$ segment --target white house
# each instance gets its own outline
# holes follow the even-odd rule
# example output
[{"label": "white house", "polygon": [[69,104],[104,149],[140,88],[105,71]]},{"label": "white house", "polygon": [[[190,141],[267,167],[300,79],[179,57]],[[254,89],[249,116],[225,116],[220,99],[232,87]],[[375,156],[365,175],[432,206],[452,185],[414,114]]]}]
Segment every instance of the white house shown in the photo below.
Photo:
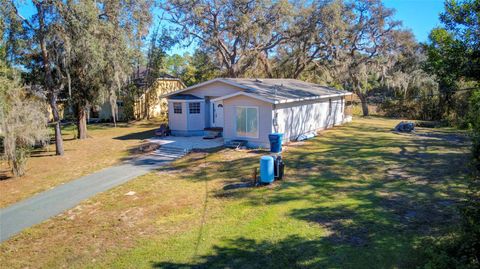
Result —
[{"label": "white house", "polygon": [[317,131],[341,124],[352,119],[345,116],[345,97],[352,93],[293,79],[250,79],[218,78],[183,89],[175,91],[166,95],[168,103],[169,126],[174,136],[188,136],[203,135],[205,130],[212,128],[222,130],[225,142],[233,140],[246,140],[250,146],[260,146],[265,147],[269,146],[268,134],[275,132],[284,133],[284,141],[296,140],[300,135]]}]

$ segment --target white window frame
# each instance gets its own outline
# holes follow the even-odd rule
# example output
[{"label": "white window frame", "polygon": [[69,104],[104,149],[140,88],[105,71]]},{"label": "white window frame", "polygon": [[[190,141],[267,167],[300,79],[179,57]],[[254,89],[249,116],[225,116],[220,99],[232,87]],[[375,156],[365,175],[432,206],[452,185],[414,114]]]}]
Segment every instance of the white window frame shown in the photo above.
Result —
[{"label": "white window frame", "polygon": [[[183,114],[183,103],[181,102],[173,102],[172,107],[173,105],[173,113],[176,114]],[[174,106],[179,105],[180,105],[180,112],[176,112],[176,107]]]},{"label": "white window frame", "polygon": [[[236,106],[234,107],[235,111],[235,121],[234,128],[236,137],[241,138],[259,138],[259,125],[260,127],[259,118],[259,107],[257,106]],[[256,131],[257,129],[255,136],[242,136],[238,135],[237,130],[237,108],[243,108],[247,109],[248,108],[252,108],[256,109],[257,113],[257,126]]]},{"label": "white window frame", "polygon": [[[188,106],[189,114],[197,114],[201,114],[201,102],[188,102]],[[195,104],[198,105],[198,111],[197,113],[196,111],[197,108],[192,108],[195,109],[195,112],[193,113],[192,113],[192,109],[191,105]]]}]

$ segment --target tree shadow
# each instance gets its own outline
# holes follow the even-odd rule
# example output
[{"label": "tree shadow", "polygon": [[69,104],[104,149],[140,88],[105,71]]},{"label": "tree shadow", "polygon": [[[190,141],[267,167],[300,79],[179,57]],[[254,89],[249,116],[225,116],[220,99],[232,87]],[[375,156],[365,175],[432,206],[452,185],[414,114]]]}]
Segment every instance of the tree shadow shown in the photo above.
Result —
[{"label": "tree shadow", "polygon": [[8,171],[6,170],[4,171],[0,170],[0,181],[6,180],[12,178],[14,177],[8,175]]},{"label": "tree shadow", "polygon": [[112,139],[121,140],[142,140],[150,138],[154,136],[155,136],[155,129],[151,129],[151,130],[142,131],[133,133],[131,133],[124,135],[115,137]]},{"label": "tree shadow", "polygon": [[[156,268],[321,268],[329,267],[378,268],[400,267],[409,268],[417,266],[418,251],[416,244],[419,239],[439,233],[458,221],[456,205],[463,194],[462,176],[468,172],[464,167],[468,160],[468,143],[454,134],[437,132],[433,135],[419,134],[398,138],[390,132],[390,127],[365,126],[342,126],[344,132],[355,132],[351,135],[331,135],[328,141],[320,137],[306,142],[299,146],[292,145],[284,155],[287,180],[272,186],[272,190],[258,192],[248,188],[222,188],[211,191],[214,197],[226,199],[242,199],[247,204],[253,206],[275,206],[298,201],[303,207],[289,209],[285,216],[325,230],[325,234],[312,240],[296,236],[291,236],[276,242],[255,240],[244,237],[225,241],[213,247],[213,254],[205,255],[190,263],[155,262],[151,265]],[[179,176],[185,180],[213,180],[221,178],[225,186],[240,186],[250,180],[251,172],[258,164],[260,153],[253,153],[242,158],[213,160],[205,169],[191,169],[199,166],[201,159],[187,160],[177,166],[187,170]]]},{"label": "tree shadow", "polygon": [[[244,237],[224,240],[212,248],[212,254],[203,255],[198,257],[193,261],[188,263],[164,262],[151,262],[152,268],[175,269],[184,268],[296,268],[388,268],[389,266],[383,266],[378,264],[378,255],[374,248],[353,248],[347,245],[332,244],[332,240],[329,236],[313,239],[293,235],[277,241],[261,240],[260,241]],[[392,242],[386,255],[394,255],[399,246]],[[357,255],[360,250],[363,255]]]},{"label": "tree shadow", "polygon": [[[190,263],[158,262],[152,262],[152,268],[176,269],[177,268],[303,268],[308,263],[318,257],[320,250],[324,248],[321,241],[317,240],[310,240],[296,236],[291,236],[278,242],[262,241],[258,242],[255,240],[243,237],[231,240],[224,241],[222,245],[213,246],[213,254],[198,257],[197,261]],[[319,265],[314,262],[307,267]]]}]

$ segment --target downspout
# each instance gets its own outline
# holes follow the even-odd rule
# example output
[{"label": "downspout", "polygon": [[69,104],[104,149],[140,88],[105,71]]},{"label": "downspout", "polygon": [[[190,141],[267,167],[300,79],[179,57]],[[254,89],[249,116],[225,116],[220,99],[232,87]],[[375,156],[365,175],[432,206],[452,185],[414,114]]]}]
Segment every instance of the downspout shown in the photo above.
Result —
[{"label": "downspout", "polygon": [[277,87],[275,87],[274,96],[274,102],[272,106],[273,108],[273,122],[274,132],[277,133],[278,133],[278,116],[276,110],[276,103],[275,103],[277,99]]},{"label": "downspout", "polygon": [[274,132],[277,133],[278,131],[278,123],[277,118],[276,105],[275,103],[272,105],[273,109],[273,122]]}]

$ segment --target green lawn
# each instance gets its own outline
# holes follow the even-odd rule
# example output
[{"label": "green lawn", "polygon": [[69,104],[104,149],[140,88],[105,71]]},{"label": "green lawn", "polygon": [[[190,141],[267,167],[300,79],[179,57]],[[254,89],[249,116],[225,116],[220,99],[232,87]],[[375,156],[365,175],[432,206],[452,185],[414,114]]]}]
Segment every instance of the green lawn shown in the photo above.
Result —
[{"label": "green lawn", "polygon": [[[222,150],[210,154],[194,153],[170,166],[161,169],[87,201],[75,209],[27,231],[1,245],[0,250],[9,267],[62,267],[157,268],[395,268],[411,268],[420,264],[422,251],[419,245],[423,238],[440,234],[459,219],[455,207],[465,190],[464,179],[465,165],[468,161],[468,144],[464,136],[451,129],[419,129],[416,135],[394,134],[390,130],[398,121],[379,118],[355,120],[352,124],[323,132],[315,139],[287,147],[284,157],[287,165],[286,180],[267,187],[255,188],[229,188],[235,184],[250,180],[253,168],[258,166],[259,157],[266,152]],[[134,196],[125,196],[128,191],[136,191]]]}]

